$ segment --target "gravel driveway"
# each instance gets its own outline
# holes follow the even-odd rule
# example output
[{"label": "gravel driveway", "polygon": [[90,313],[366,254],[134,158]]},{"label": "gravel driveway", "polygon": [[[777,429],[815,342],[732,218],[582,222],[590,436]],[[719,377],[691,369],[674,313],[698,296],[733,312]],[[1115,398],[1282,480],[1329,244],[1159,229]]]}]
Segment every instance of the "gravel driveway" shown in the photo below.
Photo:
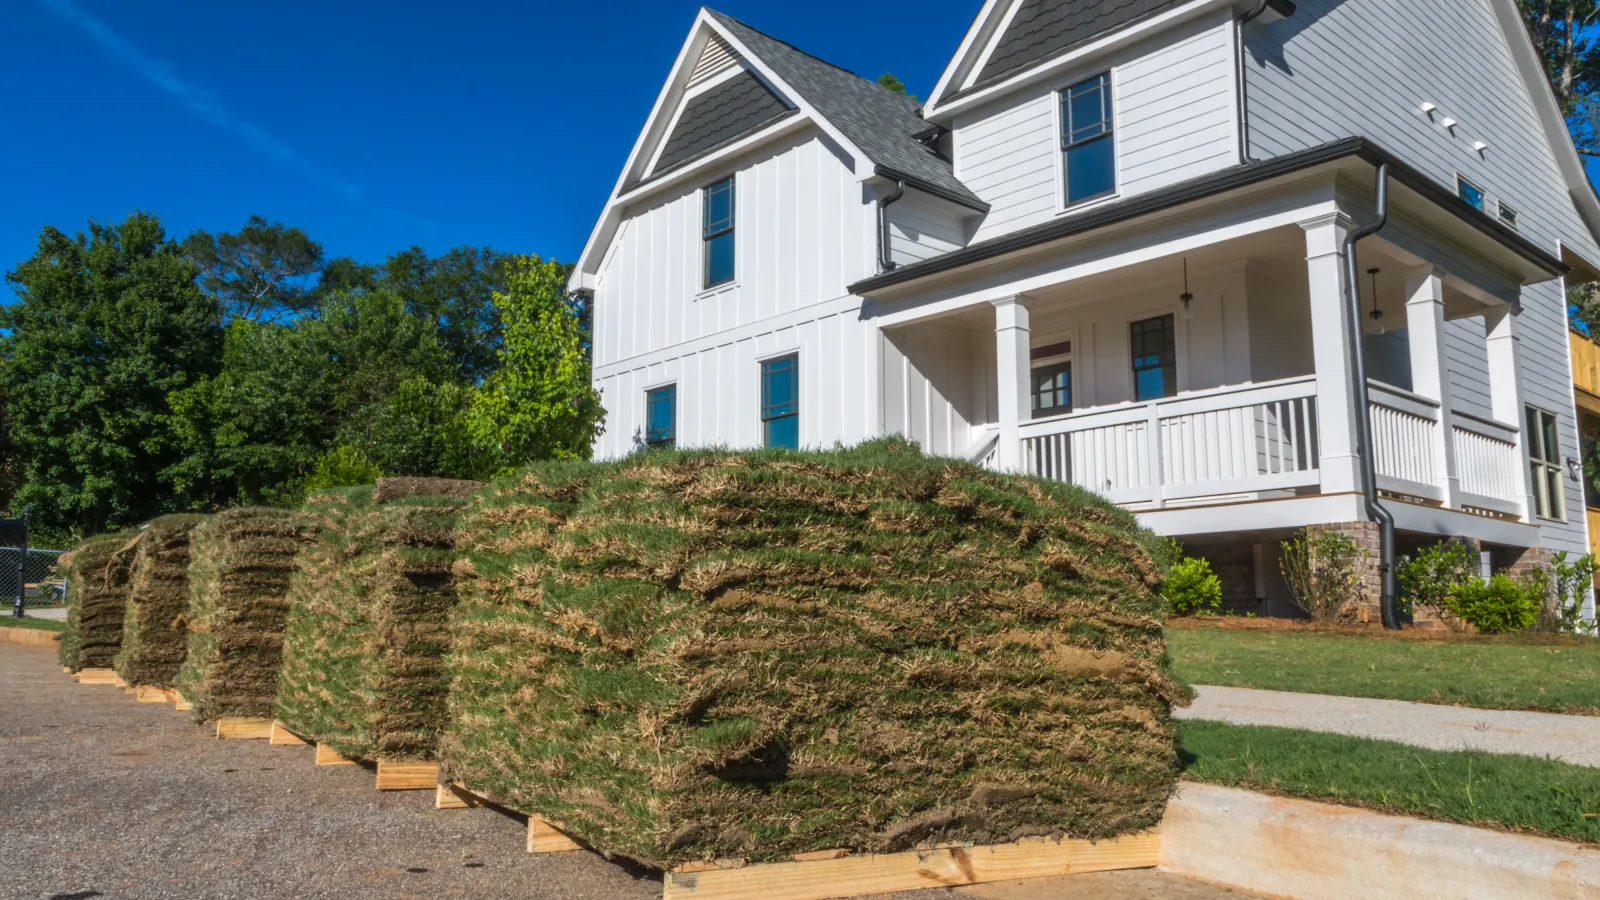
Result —
[{"label": "gravel driveway", "polygon": [[[643,900],[661,897],[660,879],[638,878],[592,854],[577,852],[530,856],[523,851],[525,821],[488,809],[434,811],[431,792],[376,793],[371,773],[357,766],[314,767],[310,747],[269,746],[265,741],[219,741],[165,704],[138,704],[114,686],[81,686],[62,674],[51,649],[0,644],[0,897],[32,900],[294,898],[526,898],[530,900]],[[1113,900],[1218,900],[1241,895],[1147,870],[893,895],[898,900]]]}]

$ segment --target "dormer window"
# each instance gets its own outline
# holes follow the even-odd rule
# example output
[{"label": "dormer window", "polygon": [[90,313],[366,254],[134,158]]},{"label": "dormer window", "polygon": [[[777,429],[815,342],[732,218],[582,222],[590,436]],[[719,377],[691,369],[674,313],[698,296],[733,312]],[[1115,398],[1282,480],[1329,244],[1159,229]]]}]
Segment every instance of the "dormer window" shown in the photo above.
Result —
[{"label": "dormer window", "polygon": [[1115,193],[1116,187],[1116,168],[1110,76],[1105,72],[1071,86],[1061,92],[1062,147],[1064,159],[1065,206],[1070,206]]},{"label": "dormer window", "polygon": [[708,289],[732,282],[735,276],[735,176],[729,176],[703,188],[703,253],[704,287]]}]

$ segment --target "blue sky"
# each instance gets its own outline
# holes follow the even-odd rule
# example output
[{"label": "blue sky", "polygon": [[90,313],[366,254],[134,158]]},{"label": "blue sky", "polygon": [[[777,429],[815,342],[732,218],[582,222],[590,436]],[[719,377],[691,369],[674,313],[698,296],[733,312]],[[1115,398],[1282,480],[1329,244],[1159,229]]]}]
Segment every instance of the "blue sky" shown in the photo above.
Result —
[{"label": "blue sky", "polygon": [[[0,83],[8,87],[0,159],[0,271],[29,256],[45,223],[76,232],[89,219],[118,220],[137,208],[159,213],[174,237],[196,228],[233,231],[255,212],[302,228],[334,254],[373,260],[416,243],[433,252],[464,244],[575,259],[699,7],[679,0],[589,0],[579,3],[391,0],[281,0],[271,4],[198,3],[193,0],[9,0],[0,11]],[[714,7],[869,78],[892,70],[918,94],[929,90],[979,5],[979,0],[924,0],[914,8],[871,0],[809,0],[805,4],[729,0]]]}]

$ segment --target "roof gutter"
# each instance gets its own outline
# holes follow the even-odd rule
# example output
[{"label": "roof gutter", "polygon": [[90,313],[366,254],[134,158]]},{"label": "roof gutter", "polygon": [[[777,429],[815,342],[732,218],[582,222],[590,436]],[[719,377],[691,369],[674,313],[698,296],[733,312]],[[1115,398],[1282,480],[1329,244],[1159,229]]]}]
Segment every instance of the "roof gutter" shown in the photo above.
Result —
[{"label": "roof gutter", "polygon": [[903,184],[919,191],[948,201],[959,206],[984,214],[991,211],[990,204],[968,197],[964,197],[955,192],[886,166],[874,166],[874,174]]},{"label": "roof gutter", "polygon": [[1398,630],[1400,626],[1397,598],[1395,559],[1395,524],[1393,516],[1380,502],[1376,483],[1375,460],[1370,420],[1371,403],[1360,314],[1358,242],[1379,232],[1386,225],[1389,208],[1388,199],[1389,165],[1381,164],[1378,168],[1375,191],[1375,221],[1347,233],[1342,244],[1346,268],[1344,281],[1345,323],[1352,337],[1352,363],[1353,395],[1357,402],[1356,433],[1361,468],[1364,503],[1367,514],[1380,528],[1381,617],[1385,629]]},{"label": "roof gutter", "polygon": [[1285,155],[1237,166],[1143,195],[1139,195],[1086,212],[1020,230],[859,281],[849,287],[850,293],[860,296],[1093,231],[1303,171],[1354,157],[1377,167],[1387,164],[1392,181],[1403,185],[1509,249],[1553,278],[1567,275],[1571,268],[1557,257],[1468,204],[1421,172],[1365,137],[1352,137]]}]

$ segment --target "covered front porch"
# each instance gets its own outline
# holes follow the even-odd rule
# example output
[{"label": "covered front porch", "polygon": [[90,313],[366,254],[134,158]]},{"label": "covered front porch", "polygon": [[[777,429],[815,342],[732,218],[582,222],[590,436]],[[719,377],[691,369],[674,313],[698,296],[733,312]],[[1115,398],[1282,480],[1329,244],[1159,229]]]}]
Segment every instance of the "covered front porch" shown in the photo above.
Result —
[{"label": "covered front porch", "polygon": [[[1343,308],[1344,239],[1364,203],[1347,181],[1331,179],[1308,188],[1300,214],[1249,215],[1249,204],[1191,227],[1169,220],[1142,244],[1134,234],[1110,235],[1059,255],[1053,278],[1043,259],[1020,265],[1010,280],[997,270],[933,299],[883,316],[882,388],[886,431],[905,433],[935,451],[1082,486],[1136,512],[1156,531],[1177,536],[1265,530],[1364,520],[1352,372],[1355,341],[1362,341],[1368,358],[1374,460],[1379,485],[1405,529],[1526,547],[1538,544],[1536,522],[1562,513],[1562,460],[1530,447],[1520,380],[1517,319],[1521,285],[1537,277],[1502,249],[1463,253],[1422,214],[1400,215],[1394,227],[1360,244],[1362,331],[1351,333]],[[1282,196],[1249,202],[1282,205]]]}]

